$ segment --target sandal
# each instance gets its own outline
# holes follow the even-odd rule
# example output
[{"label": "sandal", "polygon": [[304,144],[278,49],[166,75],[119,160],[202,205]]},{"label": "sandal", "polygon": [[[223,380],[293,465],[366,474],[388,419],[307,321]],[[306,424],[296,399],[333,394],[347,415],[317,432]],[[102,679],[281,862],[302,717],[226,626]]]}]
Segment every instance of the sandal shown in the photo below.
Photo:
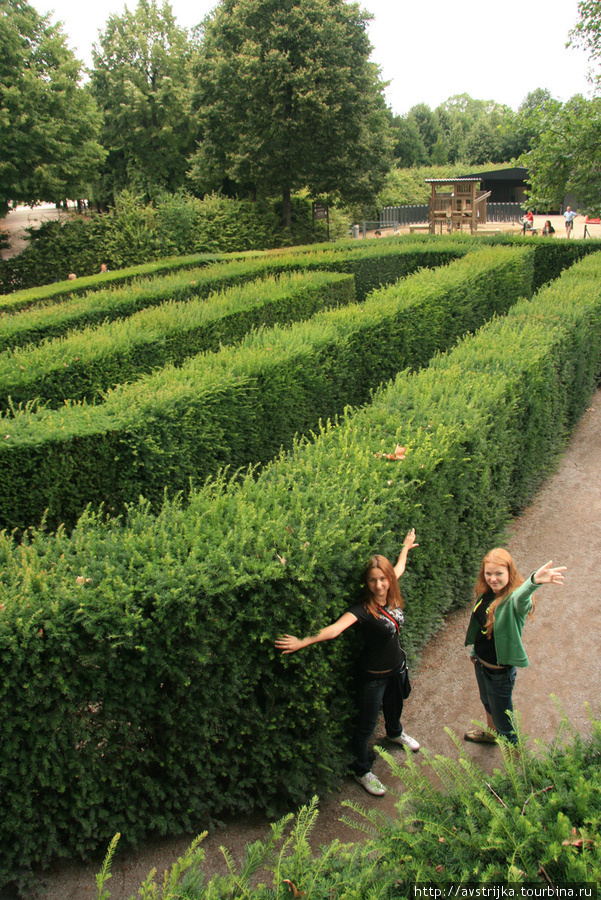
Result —
[{"label": "sandal", "polygon": [[474,729],[464,733],[464,740],[469,742],[480,743],[496,743],[496,739],[495,736],[488,732],[478,729]]}]

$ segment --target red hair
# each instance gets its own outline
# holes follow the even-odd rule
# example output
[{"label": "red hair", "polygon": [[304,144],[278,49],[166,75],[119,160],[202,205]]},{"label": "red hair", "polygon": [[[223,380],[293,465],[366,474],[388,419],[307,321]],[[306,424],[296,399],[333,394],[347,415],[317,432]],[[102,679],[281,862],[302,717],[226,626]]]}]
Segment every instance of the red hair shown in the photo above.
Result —
[{"label": "red hair", "polygon": [[[486,565],[490,564],[502,566],[508,570],[508,583],[501,593],[495,594],[495,598],[488,608],[487,613],[487,633],[490,640],[495,619],[496,609],[506,600],[508,596],[522,584],[525,580],[519,571],[509,552],[503,548],[494,548],[486,554],[482,562],[475,586],[476,598],[484,595],[489,589],[484,573]],[[528,615],[532,617],[532,611]],[[532,610],[535,606],[533,601]]]},{"label": "red hair", "polygon": [[365,568],[363,577],[364,587],[364,595],[363,602],[368,612],[377,618],[379,606],[368,586],[367,581],[370,571],[375,568],[379,568],[384,574],[389,583],[388,591],[386,601],[386,605],[392,608],[404,608],[404,602],[400,591],[398,579],[391,563],[384,557],[380,555],[374,555],[369,561]]}]

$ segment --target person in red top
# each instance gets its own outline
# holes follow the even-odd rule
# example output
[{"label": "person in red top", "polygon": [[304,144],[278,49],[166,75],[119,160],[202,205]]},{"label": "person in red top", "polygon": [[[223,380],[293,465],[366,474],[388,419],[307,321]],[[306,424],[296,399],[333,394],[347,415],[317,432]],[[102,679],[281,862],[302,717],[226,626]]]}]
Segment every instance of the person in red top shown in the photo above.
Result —
[{"label": "person in red top", "polygon": [[533,225],[534,219],[532,211],[528,210],[522,220],[523,230],[524,235],[527,230],[533,230]]},{"label": "person in red top", "polygon": [[400,644],[399,633],[404,621],[403,602],[398,582],[405,569],[409,551],[418,546],[413,528],[406,536],[395,567],[385,557],[378,555],[371,558],[365,570],[363,599],[344,613],[338,620],[324,628],[318,634],[301,639],[287,633],[276,640],[275,645],[285,654],[290,654],[318,642],[335,639],[345,630],[358,623],[363,635],[364,645],[360,660],[361,674],[357,700],[358,716],[352,743],[354,755],[353,769],[356,780],[371,794],[381,797],[387,790],[372,772],[369,757],[369,742],[375,729],[380,708],[382,705],[388,740],[418,752],[420,744],[404,731],[401,722],[404,701],[410,690],[405,654]]}]

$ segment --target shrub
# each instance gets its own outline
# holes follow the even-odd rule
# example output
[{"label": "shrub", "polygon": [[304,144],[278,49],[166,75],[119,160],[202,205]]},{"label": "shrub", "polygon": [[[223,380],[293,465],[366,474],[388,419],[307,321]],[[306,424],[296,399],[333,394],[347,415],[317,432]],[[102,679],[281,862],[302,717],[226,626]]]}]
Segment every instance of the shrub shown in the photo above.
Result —
[{"label": "shrub", "polygon": [[[23,310],[19,315],[0,317],[0,349],[5,350],[65,334],[75,328],[126,317],[146,307],[156,305],[169,300],[180,301],[194,297],[206,297],[212,292],[265,277],[301,270],[314,271],[336,271],[355,275],[358,299],[363,300],[369,291],[383,284],[388,284],[422,267],[433,267],[465,255],[470,247],[444,243],[435,247],[403,246],[388,242],[377,246],[342,246],[334,252],[313,252],[308,247],[294,252],[287,251],[271,255],[252,255],[191,269],[187,265],[188,258],[179,260],[185,270],[135,283],[117,290],[98,290],[85,296],[66,299],[64,294],[55,305]],[[29,291],[26,298],[16,294],[18,304],[34,302]],[[41,294],[37,301],[45,304],[49,298]],[[5,310],[13,306],[9,297]]]},{"label": "shrub", "polygon": [[[381,859],[380,877],[394,884],[399,895],[409,893],[415,882],[441,888],[447,884],[512,885],[518,897],[521,885],[528,896],[564,889],[568,884],[590,888],[594,897],[601,872],[601,862],[598,849],[601,818],[601,779],[598,768],[601,757],[601,723],[592,721],[592,734],[587,740],[573,734],[573,743],[565,744],[562,733],[567,727],[565,716],[556,742],[534,753],[528,749],[519,727],[519,759],[504,741],[502,745],[505,774],[497,771],[491,780],[463,751],[458,740],[454,738],[460,753],[459,760],[425,754],[426,765],[418,767],[413,759],[407,758],[404,766],[387,753],[382,754],[406,788],[398,800],[398,819],[392,820],[363,811],[353,804],[346,803],[362,816],[374,839],[370,849]],[[432,789],[433,774],[445,790]]]},{"label": "shrub", "polygon": [[[447,895],[449,885],[510,887],[518,893],[522,885],[529,896],[551,893],[568,884],[588,887],[593,898],[601,876],[598,848],[601,817],[601,722],[592,721],[592,735],[586,739],[575,734],[573,744],[565,744],[562,733],[568,727],[565,718],[555,743],[534,753],[521,740],[519,765],[507,747],[502,747],[506,772],[489,776],[463,752],[458,741],[459,760],[424,753],[419,765],[409,756],[401,761],[383,752],[390,768],[406,787],[397,802],[398,815],[386,816],[350,802],[344,803],[355,815],[345,815],[342,821],[363,833],[361,843],[343,845],[336,839],[313,852],[309,840],[318,818],[317,798],[273,825],[268,839],[248,845],[244,859],[235,862],[226,848],[222,848],[229,872],[225,877],[204,875],[202,841],[205,835],[200,835],[166,875],[161,900],[226,900],[237,895],[259,900],[268,900],[295,891],[309,900],[327,897],[359,900],[411,896],[416,885],[422,885],[432,897],[436,888]],[[111,843],[97,882],[105,900],[110,900],[110,868],[119,835]],[[157,897],[154,869],[138,891],[143,900]],[[444,790],[432,788],[434,777]]]},{"label": "shrub", "polygon": [[56,408],[66,400],[96,399],[110,387],[129,382],[166,364],[181,365],[187,357],[203,352],[216,351],[241,339],[251,329],[279,322],[287,324],[309,317],[320,309],[352,302],[355,294],[353,276],[334,273],[315,272],[292,274],[235,287],[209,298],[183,302],[171,302],[145,309],[126,319],[68,334],[64,338],[45,342],[40,346],[0,354],[0,410],[43,397],[43,405]]},{"label": "shrub", "polygon": [[115,272],[98,273],[94,275],[85,276],[74,281],[65,280],[42,286],[24,289],[0,296],[0,314],[10,314],[29,308],[62,301],[93,291],[101,291],[111,288],[121,287],[138,279],[154,277],[176,271],[199,267],[228,257],[212,254],[195,254],[190,256],[169,258],[165,258],[158,261],[120,269]]},{"label": "shrub", "polygon": [[[415,524],[422,546],[405,576],[404,591],[408,604],[407,647],[411,656],[435,629],[449,607],[467,597],[482,553],[498,538],[516,498],[511,484],[529,448],[539,439],[544,452],[556,452],[542,408],[552,406],[554,423],[565,441],[566,425],[580,414],[601,368],[601,258],[592,257],[479,333],[469,356],[470,340],[418,374],[402,373],[367,406],[266,468],[260,476],[229,487],[222,479],[191,493],[187,506],[169,500],[155,517],[144,503],[131,507],[125,521],[107,520],[87,512],[72,534],[34,532],[20,545],[4,533],[0,538],[3,577],[0,590],[2,680],[0,684],[0,789],[2,798],[0,878],[7,879],[15,869],[63,855],[86,854],[119,831],[131,842],[145,834],[190,831],[213,816],[298,803],[336,783],[347,766],[346,739],[352,712],[344,685],[352,664],[352,638],[310,648],[303,660],[277,655],[272,641],[279,632],[313,633],[351,605],[364,558],[376,550],[390,556],[403,530]],[[407,448],[404,462],[389,462],[381,457],[399,441]],[[540,478],[549,466],[541,451],[537,469]],[[575,290],[581,266],[586,290]],[[508,345],[506,337],[521,339],[519,351]],[[535,416],[522,415],[528,401]]]},{"label": "shrub", "polygon": [[270,201],[260,202],[240,201],[214,194],[200,200],[185,194],[168,195],[158,200],[155,207],[142,205],[136,196],[126,191],[117,200],[115,209],[108,213],[48,223],[30,231],[29,245],[19,256],[0,262],[0,292],[5,293],[65,279],[71,271],[83,277],[98,272],[102,261],[113,270],[148,262],[172,255],[241,252],[325,240],[325,234],[321,228],[315,231],[311,218],[311,203],[306,197],[293,197],[291,232],[282,231],[277,203]]},{"label": "shrub", "polygon": [[[432,273],[424,271],[377,293],[362,305],[318,316],[305,325],[254,334],[239,347],[213,356],[192,358],[178,370],[170,368],[108,394],[102,406],[76,406],[36,413],[27,409],[1,421],[6,436],[0,446],[0,522],[14,528],[39,523],[45,507],[51,528],[63,522],[70,526],[88,502],[105,503],[112,514],[142,494],[156,506],[166,492],[187,491],[192,479],[199,483],[225,465],[234,469],[269,460],[283,445],[289,447],[296,432],[307,433],[324,419],[343,412],[345,405],[366,403],[371,391],[402,368],[424,366],[435,351],[449,347],[460,334],[471,331],[496,312],[504,312],[516,299],[529,293],[532,272],[530,251],[486,250]],[[106,344],[99,344],[97,356],[101,368],[110,352]],[[89,353],[68,367],[87,371]],[[129,343],[130,329],[123,328],[124,343]],[[61,380],[69,384],[69,371]]]}]

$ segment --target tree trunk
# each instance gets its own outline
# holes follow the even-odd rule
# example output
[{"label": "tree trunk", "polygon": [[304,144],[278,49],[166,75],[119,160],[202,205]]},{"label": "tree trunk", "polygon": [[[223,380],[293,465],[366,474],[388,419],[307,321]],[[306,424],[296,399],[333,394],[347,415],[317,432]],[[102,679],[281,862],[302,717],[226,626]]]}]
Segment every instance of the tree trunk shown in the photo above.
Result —
[{"label": "tree trunk", "polygon": [[291,193],[290,188],[283,188],[282,193],[282,219],[284,227],[289,231],[291,228]]}]

